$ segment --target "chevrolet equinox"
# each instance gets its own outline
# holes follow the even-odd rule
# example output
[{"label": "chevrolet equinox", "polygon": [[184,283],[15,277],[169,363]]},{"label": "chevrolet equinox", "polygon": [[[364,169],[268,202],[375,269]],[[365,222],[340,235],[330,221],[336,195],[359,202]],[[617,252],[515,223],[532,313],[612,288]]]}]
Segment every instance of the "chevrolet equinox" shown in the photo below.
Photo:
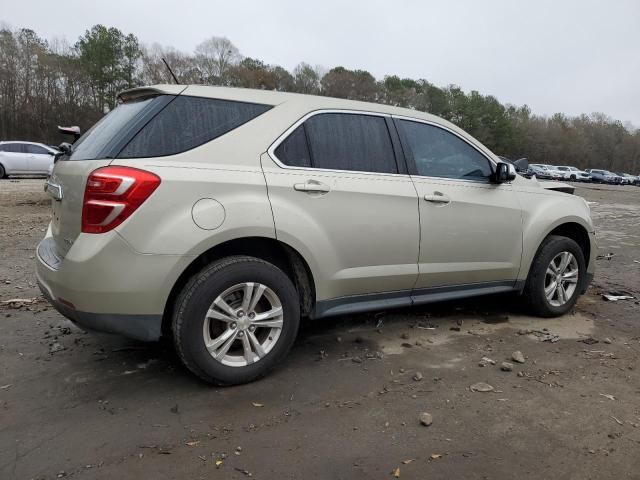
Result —
[{"label": "chevrolet equinox", "polygon": [[85,329],[114,333],[149,342],[170,335],[186,368],[205,381],[225,385],[248,382],[262,376],[284,358],[294,343],[301,317],[318,318],[503,292],[519,292],[533,314],[545,317],[562,315],[570,310],[593,276],[595,250],[594,231],[587,202],[577,196],[549,190],[540,182],[520,176],[477,140],[447,121],[422,112],[383,105],[307,95],[219,87],[162,85],[128,90],[118,96],[118,106],[86,132],[56,164],[45,188],[52,198],[52,221],[37,251],[37,279],[43,293],[62,314]]}]

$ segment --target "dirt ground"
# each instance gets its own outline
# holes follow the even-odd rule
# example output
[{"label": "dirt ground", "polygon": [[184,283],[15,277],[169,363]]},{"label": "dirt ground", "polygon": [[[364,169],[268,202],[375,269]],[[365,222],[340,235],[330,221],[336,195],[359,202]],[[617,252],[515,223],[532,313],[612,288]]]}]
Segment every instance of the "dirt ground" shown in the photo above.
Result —
[{"label": "dirt ground", "polygon": [[[640,306],[637,300],[606,302],[600,293],[621,290],[640,295],[640,197],[640,187],[578,186],[576,193],[590,201],[602,254],[613,253],[609,260],[600,258],[594,283],[571,315],[547,321],[526,316],[513,296],[501,296],[306,323],[286,364],[261,381],[240,387],[214,388],[203,384],[182,368],[170,347],[81,332],[41,300],[35,284],[34,251],[48,223],[49,204],[40,179],[0,181],[0,299],[37,298],[33,304],[17,308],[0,305],[0,478],[159,479],[242,479],[333,479],[372,478],[487,479],[560,478],[567,479],[640,478]],[[500,371],[500,363],[510,360],[514,350],[524,353],[525,364],[514,363],[513,372]],[[482,381],[494,387],[493,392],[472,392],[470,386]],[[418,417],[425,411],[433,416],[432,426],[422,426]],[[494,360],[496,365],[479,366],[482,356]]]}]

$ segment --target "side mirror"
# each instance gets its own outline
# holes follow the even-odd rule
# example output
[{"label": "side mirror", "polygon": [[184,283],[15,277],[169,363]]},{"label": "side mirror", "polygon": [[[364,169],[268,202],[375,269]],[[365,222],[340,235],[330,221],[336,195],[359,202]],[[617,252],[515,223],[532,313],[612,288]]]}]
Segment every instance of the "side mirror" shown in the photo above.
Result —
[{"label": "side mirror", "polygon": [[502,183],[514,180],[516,177],[516,170],[514,165],[507,163],[503,162],[497,164],[493,179],[495,183]]}]

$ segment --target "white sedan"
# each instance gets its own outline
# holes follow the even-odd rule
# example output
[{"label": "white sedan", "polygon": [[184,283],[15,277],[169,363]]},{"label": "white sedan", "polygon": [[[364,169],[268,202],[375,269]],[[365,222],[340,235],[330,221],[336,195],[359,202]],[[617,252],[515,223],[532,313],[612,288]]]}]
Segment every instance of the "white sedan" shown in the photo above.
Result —
[{"label": "white sedan", "polygon": [[40,143],[17,141],[4,141],[0,143],[0,179],[12,175],[41,175],[46,176],[49,172],[56,156],[61,153],[57,149]]}]

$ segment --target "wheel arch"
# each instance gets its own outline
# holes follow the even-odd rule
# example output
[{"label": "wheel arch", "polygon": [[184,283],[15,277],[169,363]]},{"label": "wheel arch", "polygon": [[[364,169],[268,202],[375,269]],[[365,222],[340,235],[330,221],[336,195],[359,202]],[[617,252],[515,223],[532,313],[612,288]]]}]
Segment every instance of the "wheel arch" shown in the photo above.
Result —
[{"label": "wheel arch", "polygon": [[315,304],[315,285],[313,275],[308,263],[298,251],[289,245],[277,239],[253,236],[233,239],[221,243],[210,248],[199,255],[184,269],[175,282],[166,300],[163,313],[162,328],[162,335],[169,335],[171,331],[171,320],[173,313],[174,301],[181,290],[193,275],[212,262],[231,255],[246,255],[259,258],[275,265],[286,273],[295,285],[300,299],[300,309],[302,317],[309,315]]},{"label": "wheel arch", "polygon": [[588,228],[584,224],[580,218],[571,217],[560,220],[549,226],[537,240],[535,244],[535,249],[529,255],[523,256],[523,263],[519,277],[520,281],[524,281],[528,278],[532,263],[538,254],[543,243],[551,235],[567,237],[575,241],[581,249],[583,253],[586,267],[589,269],[593,250]]},{"label": "wheel arch", "polygon": [[586,266],[588,267],[591,253],[591,244],[588,231],[585,227],[578,223],[574,222],[568,222],[557,226],[550,232],[548,234],[545,238],[552,235],[567,237],[575,241],[582,250]]}]

